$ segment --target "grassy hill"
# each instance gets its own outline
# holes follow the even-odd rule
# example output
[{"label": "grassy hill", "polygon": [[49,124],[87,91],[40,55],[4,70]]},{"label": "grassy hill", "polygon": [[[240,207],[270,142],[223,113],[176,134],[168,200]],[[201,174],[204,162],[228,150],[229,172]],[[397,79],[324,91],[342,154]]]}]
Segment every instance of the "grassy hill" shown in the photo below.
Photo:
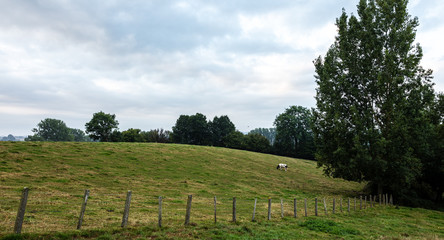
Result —
[{"label": "grassy hill", "polygon": [[[359,239],[380,238],[399,239],[444,239],[444,213],[435,211],[397,207],[379,207],[353,211],[349,213],[345,212],[346,198],[353,198],[363,194],[363,184],[328,178],[322,175],[322,170],[317,168],[315,162],[223,148],[167,144],[141,143],[59,143],[37,142],[0,142],[0,236],[10,239],[13,228],[21,191],[25,186],[31,188],[22,236],[27,239],[98,238],[102,239],[149,238],[181,239],[185,238],[244,239],[344,238]],[[75,231],[84,189],[91,190],[82,231]],[[132,190],[132,198],[128,229],[119,228],[127,190]],[[191,226],[183,227],[187,195],[193,195]],[[323,205],[319,205],[320,216],[314,217],[314,197],[321,201],[326,198],[329,214],[325,216]],[[157,227],[158,196],[163,196],[163,229]],[[333,215],[331,211],[333,197],[339,202],[339,198],[343,199],[344,211]],[[230,222],[233,196],[237,198],[237,223]],[[256,216],[257,222],[251,222],[254,198],[259,198]],[[213,196],[217,197],[218,223],[214,223]],[[272,220],[266,220],[268,199],[272,199]],[[298,218],[293,218],[293,198],[298,199]],[[308,199],[309,217],[303,217],[303,200]],[[276,170],[276,165],[281,162],[289,165],[288,172]],[[280,217],[280,198],[284,203],[285,217]]]}]

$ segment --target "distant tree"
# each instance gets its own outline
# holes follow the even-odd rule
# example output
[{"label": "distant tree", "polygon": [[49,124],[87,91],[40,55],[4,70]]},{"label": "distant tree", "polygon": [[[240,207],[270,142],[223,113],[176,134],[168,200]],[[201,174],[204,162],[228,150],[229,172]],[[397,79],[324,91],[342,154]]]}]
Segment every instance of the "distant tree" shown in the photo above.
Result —
[{"label": "distant tree", "polygon": [[257,133],[267,138],[271,145],[274,145],[276,134],[276,128],[257,128],[252,130],[248,133]]},{"label": "distant tree", "polygon": [[276,127],[276,136],[274,146],[276,153],[281,155],[311,159],[314,159],[315,145],[314,147],[313,135],[310,124],[312,119],[312,115],[309,109],[299,106],[292,106],[287,108],[284,113],[278,115],[273,123]]},{"label": "distant tree", "polygon": [[122,131],[121,133],[118,129],[114,129],[110,136],[110,140],[108,141],[113,142],[122,142],[123,140]]},{"label": "distant tree", "polygon": [[171,132],[167,130],[161,129],[155,129],[147,132],[142,132],[141,134],[145,142],[149,142],[166,143],[170,142],[170,136]]},{"label": "distant tree", "polygon": [[189,116],[187,115],[181,115],[177,121],[176,120],[176,125],[172,127],[173,133],[172,131],[173,137],[173,141],[177,143],[189,144],[200,145],[208,145],[211,140],[211,136],[209,128],[208,123],[205,116],[199,112],[194,115]]},{"label": "distant tree", "polygon": [[70,130],[62,120],[47,118],[37,124],[37,128],[32,129],[32,132],[34,132],[34,136],[29,136],[24,140],[29,141],[72,141],[73,137]]},{"label": "distant tree", "polygon": [[242,132],[238,131],[233,131],[235,132],[232,132],[225,137],[224,136],[223,142],[226,147],[236,149],[246,149],[246,138]]},{"label": "distant tree", "polygon": [[93,118],[89,122],[85,124],[86,129],[86,133],[90,135],[88,136],[94,140],[98,140],[102,142],[106,142],[111,141],[111,136],[114,129],[117,129],[119,123],[118,122],[115,118],[117,117],[113,114],[107,114],[101,111],[93,114]]},{"label": "distant tree", "polygon": [[25,141],[45,141],[45,139],[44,139],[40,136],[36,134],[32,135],[28,135],[25,139]]},{"label": "distant tree", "polygon": [[83,142],[90,141],[92,140],[88,137],[86,135],[82,130],[78,129],[70,128],[70,134],[72,135],[73,139],[73,141],[79,142]]},{"label": "distant tree", "polygon": [[245,143],[245,149],[251,151],[257,152],[268,153],[270,152],[271,146],[267,138],[260,134],[256,133],[250,133],[245,136],[244,135]]},{"label": "distant tree", "polygon": [[135,129],[131,128],[127,130],[122,132],[122,141],[127,142],[142,142],[143,140],[140,129]]},{"label": "distant tree", "polygon": [[212,121],[209,122],[210,134],[211,132],[212,140],[212,144],[215,146],[224,146],[223,141],[224,138],[230,134],[230,133],[236,131],[235,126],[231,121],[228,116],[224,115],[219,117],[215,116]]},{"label": "distant tree", "polygon": [[16,141],[16,138],[11,134],[10,134],[6,137],[4,137],[0,140],[3,141]]},{"label": "distant tree", "polygon": [[172,127],[172,132],[173,142],[177,143],[188,144],[191,142],[191,137],[190,120],[190,116],[188,115],[181,115],[176,121],[176,125]]}]

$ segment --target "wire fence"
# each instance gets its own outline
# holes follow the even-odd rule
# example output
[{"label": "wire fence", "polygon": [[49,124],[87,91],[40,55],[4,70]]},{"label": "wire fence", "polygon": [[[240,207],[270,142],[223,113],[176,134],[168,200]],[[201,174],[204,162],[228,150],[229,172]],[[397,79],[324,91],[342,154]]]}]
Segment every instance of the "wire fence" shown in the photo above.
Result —
[{"label": "wire fence", "polygon": [[[4,195],[0,198],[0,234],[27,232],[31,233],[42,232],[65,231],[77,229],[99,229],[111,227],[164,226],[171,226],[179,224],[186,224],[219,223],[255,221],[279,221],[283,218],[313,216],[324,216],[330,214],[340,214],[393,204],[393,198],[387,194],[375,196],[361,196],[354,198],[290,198],[253,198],[231,197],[209,197],[193,196],[190,202],[190,196],[177,196],[173,197],[165,196],[150,196],[139,193],[129,193],[103,194],[91,192],[85,200],[85,195],[34,191],[30,191],[29,196],[24,199],[25,188],[21,195],[9,193]],[[125,205],[128,205],[127,221],[125,225]],[[130,194],[130,200],[128,203],[128,194]],[[25,206],[22,210],[23,202]]]}]

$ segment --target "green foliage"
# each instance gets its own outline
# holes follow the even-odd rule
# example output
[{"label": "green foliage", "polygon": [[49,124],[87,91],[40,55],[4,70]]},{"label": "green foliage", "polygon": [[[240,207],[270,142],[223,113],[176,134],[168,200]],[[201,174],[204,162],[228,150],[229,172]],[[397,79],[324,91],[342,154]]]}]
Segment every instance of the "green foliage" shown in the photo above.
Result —
[{"label": "green foliage", "polygon": [[142,136],[141,135],[141,130],[139,129],[135,129],[131,128],[127,130],[122,132],[122,141],[127,142],[142,142],[143,140]]},{"label": "green foliage", "polygon": [[121,133],[118,129],[114,129],[111,134],[110,136],[110,140],[108,141],[113,142],[121,142],[123,141],[122,132]]},{"label": "green foliage", "polygon": [[244,149],[246,148],[246,144],[244,136],[244,134],[239,131],[235,131],[233,132],[232,132],[225,137],[223,141],[225,146],[229,148],[238,149]]},{"label": "green foliage", "polygon": [[235,126],[231,121],[228,116],[224,115],[220,117],[215,116],[212,121],[209,122],[209,126],[212,138],[212,142],[213,146],[224,146],[223,141],[223,139],[231,133],[235,131]]},{"label": "green foliage", "polygon": [[257,133],[262,135],[267,138],[270,144],[273,145],[274,145],[276,134],[276,128],[257,128],[252,130],[248,133]]},{"label": "green foliage", "polygon": [[419,64],[422,57],[422,50],[419,44],[414,45],[418,19],[408,16],[406,0],[375,1],[371,0],[361,0],[358,6],[358,17],[353,16],[349,17],[344,11],[337,20],[338,36],[324,58],[320,57],[315,60],[317,91],[317,109],[314,113],[314,131],[317,150],[316,159],[327,175],[355,181],[368,181],[374,190],[393,192],[397,198],[406,200],[413,192],[417,192],[424,164],[430,159],[431,141],[429,133],[433,131],[433,124],[430,120],[430,109],[434,108],[434,98],[431,70],[424,70]]},{"label": "green foliage", "polygon": [[86,129],[86,133],[88,133],[90,138],[94,140],[98,140],[102,142],[107,142],[111,141],[111,137],[114,129],[117,129],[119,123],[118,122],[115,118],[117,117],[113,114],[107,114],[101,111],[93,114],[93,118],[89,122],[85,124]]},{"label": "green foliage", "polygon": [[[444,202],[443,196],[444,192],[444,174],[444,151],[444,99],[443,94],[439,94],[435,100],[435,107],[429,117],[434,124],[427,125],[427,127],[421,129],[428,137],[428,139],[420,138],[423,134],[417,135],[417,143],[424,151],[422,152],[423,156],[427,156],[427,159],[423,159],[421,182],[417,187],[420,191],[421,194],[436,202]],[[424,141],[428,142],[424,147]]]},{"label": "green foliage", "polygon": [[315,149],[311,127],[312,115],[309,109],[299,106],[292,106],[286,109],[284,113],[278,115],[273,123],[276,127],[276,137],[274,146],[276,154],[294,157],[298,157],[308,159],[313,159]]},{"label": "green foliage", "polygon": [[267,153],[271,152],[271,146],[267,138],[260,134],[256,133],[250,133],[247,135],[235,130],[235,126],[231,121],[228,116],[224,115],[219,117],[215,116],[212,121],[207,122],[205,116],[199,113],[195,115],[182,115],[178,118],[171,134],[172,138],[172,142],[185,144],[202,145],[208,145],[238,149]]},{"label": "green foliage", "polygon": [[257,152],[268,153],[271,151],[271,146],[267,138],[260,134],[256,133],[250,133],[245,136],[244,135],[245,149],[246,150]]},{"label": "green foliage", "polygon": [[168,143],[170,142],[170,138],[171,132],[167,130],[161,129],[156,129],[146,132],[141,132],[142,137],[145,142],[151,142],[164,143]]},{"label": "green foliage", "polygon": [[85,134],[82,130],[78,129],[70,128],[70,133],[73,137],[73,141],[80,142],[87,142],[92,140],[87,136]]},{"label": "green foliage", "polygon": [[33,136],[29,136],[24,140],[29,141],[73,141],[74,137],[71,131],[62,120],[47,118],[37,124],[37,128],[31,130],[35,133]]},{"label": "green foliage", "polygon": [[210,136],[211,138],[209,126],[205,116],[199,112],[194,115],[181,115],[172,128],[173,141],[176,143],[188,144],[199,145],[208,145],[210,142]]}]

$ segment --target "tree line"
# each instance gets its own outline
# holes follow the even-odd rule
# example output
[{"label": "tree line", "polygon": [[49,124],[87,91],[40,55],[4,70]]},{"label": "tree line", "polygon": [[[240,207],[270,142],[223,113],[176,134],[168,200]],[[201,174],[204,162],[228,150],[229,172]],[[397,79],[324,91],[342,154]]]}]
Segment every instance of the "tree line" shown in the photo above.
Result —
[{"label": "tree line", "polygon": [[314,159],[314,148],[313,135],[309,123],[311,119],[311,110],[300,106],[291,106],[283,113],[278,115],[274,123],[275,128],[257,128],[245,134],[238,130],[228,116],[216,116],[211,120],[207,120],[206,116],[200,113],[193,115],[181,115],[177,120],[171,131],[160,129],[145,131],[136,128],[120,131],[118,127],[119,123],[115,114],[100,112],[94,113],[92,119],[85,124],[85,132],[79,129],[68,128],[62,120],[47,118],[37,124],[37,128],[33,128],[34,135],[28,136],[25,141],[89,141],[112,142],[150,142],[201,145],[223,147],[295,157]]}]

